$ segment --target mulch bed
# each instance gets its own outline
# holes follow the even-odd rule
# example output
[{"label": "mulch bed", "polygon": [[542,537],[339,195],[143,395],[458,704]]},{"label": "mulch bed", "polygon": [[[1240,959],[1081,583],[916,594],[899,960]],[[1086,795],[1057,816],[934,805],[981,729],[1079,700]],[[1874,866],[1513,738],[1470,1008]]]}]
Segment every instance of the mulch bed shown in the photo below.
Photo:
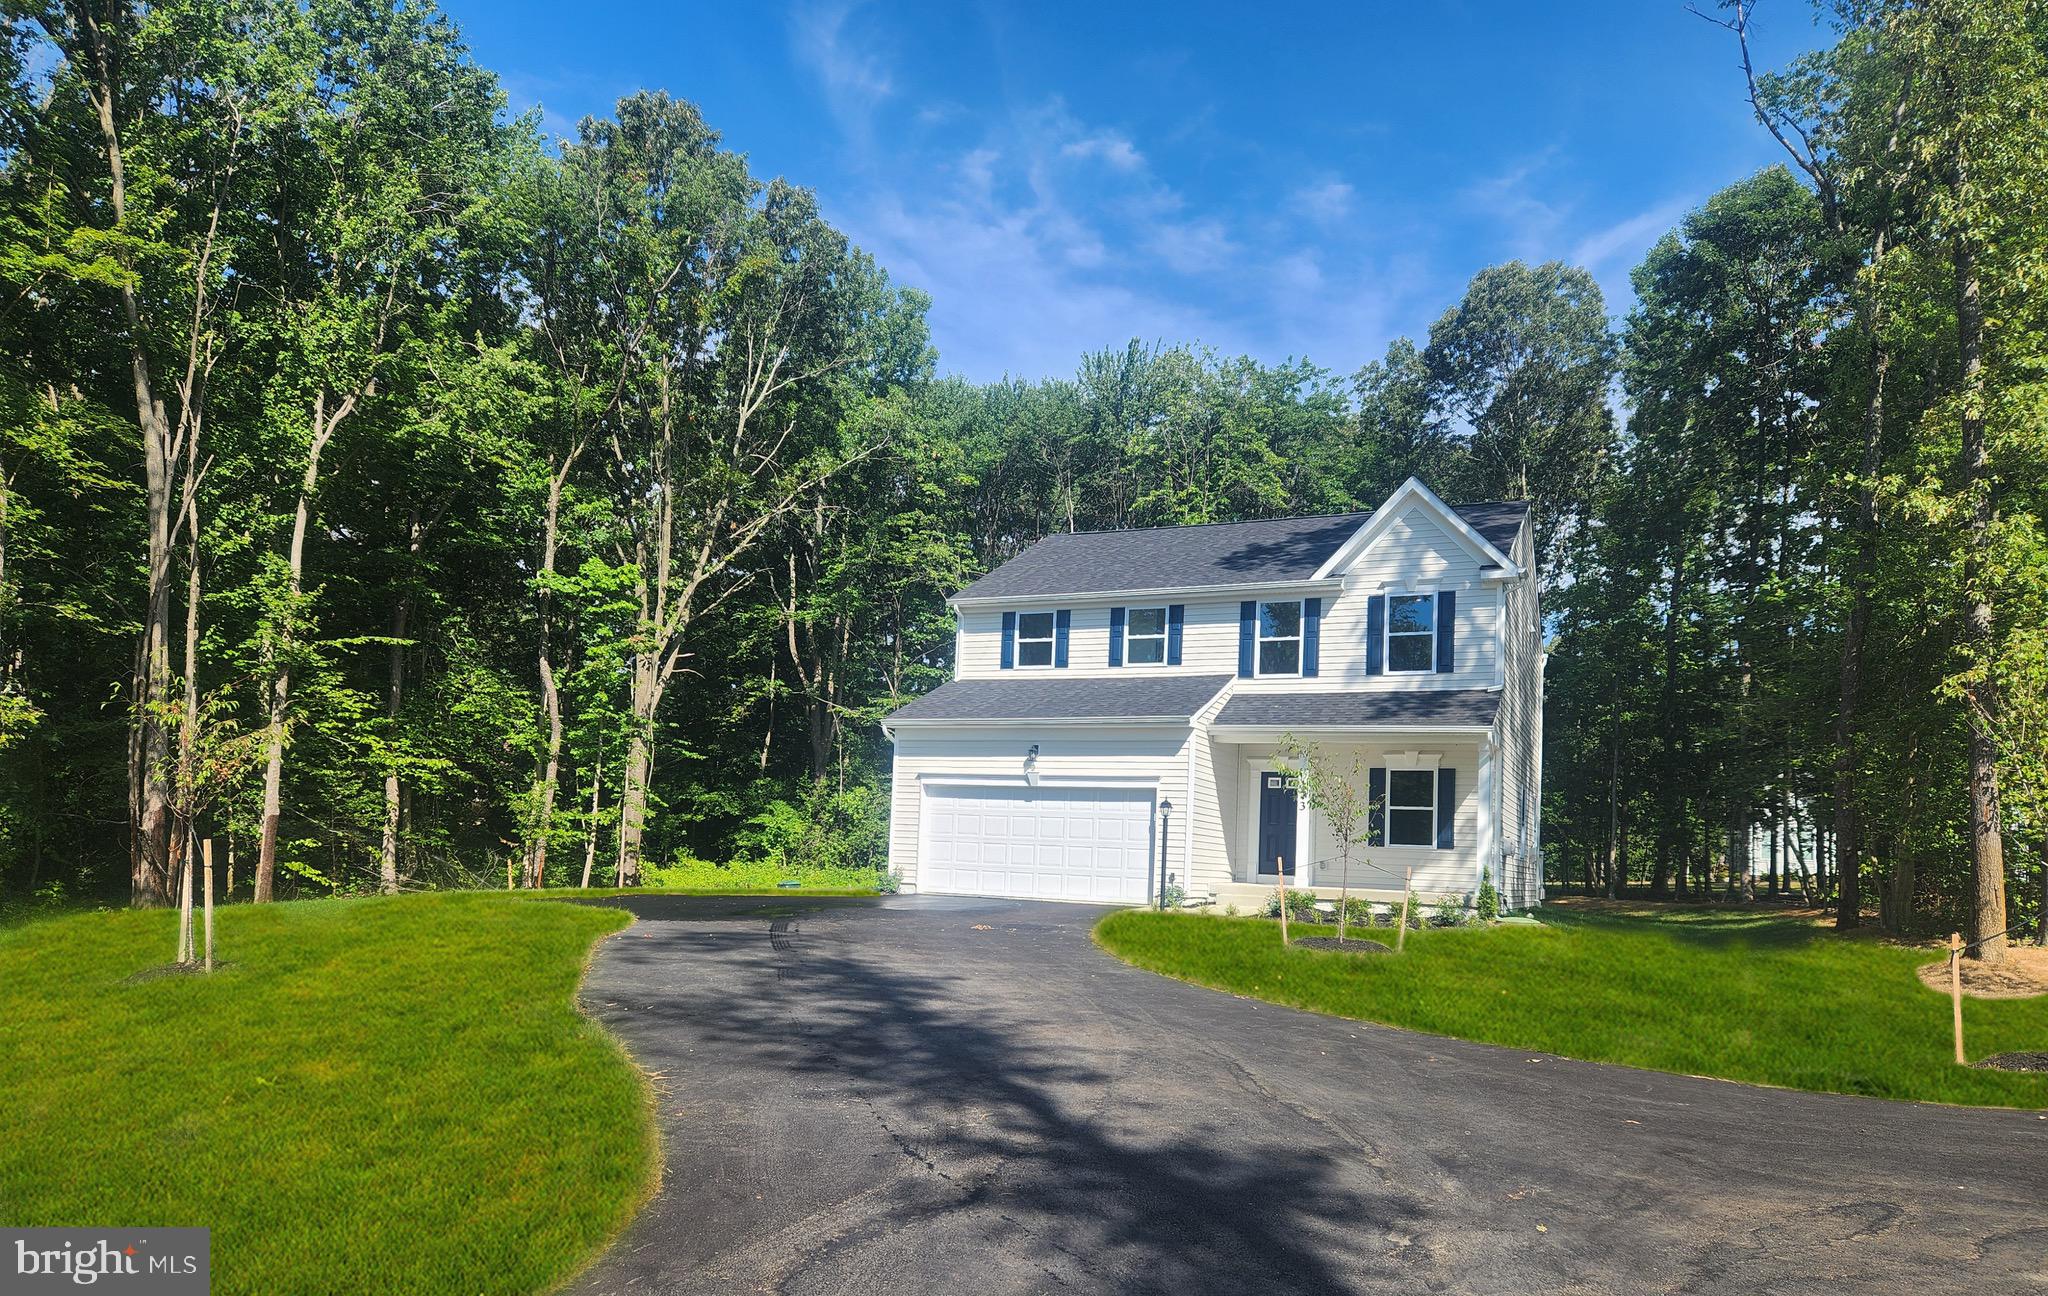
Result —
[{"label": "mulch bed", "polygon": [[1312,936],[1293,939],[1291,943],[1298,947],[1362,954],[1388,954],[1393,952],[1389,946],[1373,940],[1357,938],[1340,941],[1337,937]]},{"label": "mulch bed", "polygon": [[2033,1072],[2048,1073],[2048,1052],[2006,1052],[1985,1057],[1972,1064],[1976,1068],[2018,1072]]}]

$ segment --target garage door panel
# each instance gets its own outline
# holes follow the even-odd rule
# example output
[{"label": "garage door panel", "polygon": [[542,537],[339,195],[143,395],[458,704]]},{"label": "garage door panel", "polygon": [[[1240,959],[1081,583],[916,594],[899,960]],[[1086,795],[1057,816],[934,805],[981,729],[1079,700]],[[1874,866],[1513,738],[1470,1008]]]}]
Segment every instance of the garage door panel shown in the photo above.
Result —
[{"label": "garage door panel", "polygon": [[919,889],[930,892],[1113,903],[1144,903],[1150,891],[1152,792],[1148,789],[1108,788],[1006,788],[938,786],[925,789],[927,839],[920,867]]}]

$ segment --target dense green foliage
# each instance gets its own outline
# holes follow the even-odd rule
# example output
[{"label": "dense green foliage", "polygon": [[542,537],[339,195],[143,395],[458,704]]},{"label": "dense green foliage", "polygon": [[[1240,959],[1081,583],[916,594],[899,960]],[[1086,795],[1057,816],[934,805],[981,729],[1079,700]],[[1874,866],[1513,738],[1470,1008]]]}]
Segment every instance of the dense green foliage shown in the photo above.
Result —
[{"label": "dense green foliage", "polygon": [[[2048,849],[2042,641],[2048,627],[2048,271],[2048,7],[2026,0],[1839,6],[1839,43],[1752,85],[1758,117],[1786,146],[1789,162],[1718,193],[1657,245],[1634,275],[1638,301],[1624,328],[1621,379],[1630,421],[1620,455],[1595,486],[1567,563],[1575,579],[1550,597],[1559,632],[1549,672],[1547,844],[1552,875],[1613,892],[1646,881],[1654,894],[1767,885],[1835,899],[1846,927],[1872,902],[1892,929],[2040,930]],[[1729,22],[1741,38],[1748,7],[1729,4]]]},{"label": "dense green foliage", "polygon": [[1546,844],[1553,879],[1692,890],[1765,872],[1750,843],[1855,915],[1866,882],[1891,921],[1994,922],[1985,900],[2010,873],[2015,927],[2038,922],[2033,859],[2048,798],[2048,473],[2045,8],[2036,0],[1842,4],[1837,45],[1756,84],[1757,109],[1794,157],[1713,197],[1649,254],[1619,330],[1590,274],[1558,263],[1485,267],[1426,333],[1351,371],[1136,344],[1081,356],[1073,378],[976,384],[939,376],[920,293],[896,286],[791,183],[758,178],[685,100],[637,93],[563,140],[542,140],[430,6],[284,0],[66,7],[7,0],[0,83],[0,895],[168,897],[192,840],[211,837],[258,896],[480,883],[633,883],[676,860],[875,873],[885,854],[887,749],[876,720],[951,670],[946,593],[1049,532],[1370,508],[1412,473],[1449,498],[1532,501],[1551,607]]},{"label": "dense green foliage", "polygon": [[[1597,916],[1549,909],[1542,924],[1419,930],[1408,935],[1400,958],[1281,946],[1275,923],[1263,920],[1133,911],[1108,916],[1095,930],[1099,944],[1137,966],[1211,987],[1325,1013],[1571,1057],[1796,1088],[1929,1101],[2048,1108],[2048,1077],[1959,1068],[1952,1061],[1948,1001],[1919,982],[1913,968],[1934,956],[1927,951],[1838,936],[1802,921],[1730,909],[1667,912],[1655,917]],[[1965,1002],[1966,1032],[1973,1055],[2037,1048],[2048,1031],[2048,999]]]},{"label": "dense green foliage", "polygon": [[550,1289],[588,1259],[634,1212],[656,1173],[650,1096],[642,1076],[609,1038],[576,1011],[574,998],[592,943],[629,921],[615,909],[467,894],[343,900],[229,910],[218,922],[218,972],[130,979],[166,963],[173,944],[174,914],[102,911],[0,929],[0,1103],[11,1116],[0,1160],[0,1201],[10,1225],[116,1221],[211,1227],[216,1292],[404,1291],[523,1292]]}]

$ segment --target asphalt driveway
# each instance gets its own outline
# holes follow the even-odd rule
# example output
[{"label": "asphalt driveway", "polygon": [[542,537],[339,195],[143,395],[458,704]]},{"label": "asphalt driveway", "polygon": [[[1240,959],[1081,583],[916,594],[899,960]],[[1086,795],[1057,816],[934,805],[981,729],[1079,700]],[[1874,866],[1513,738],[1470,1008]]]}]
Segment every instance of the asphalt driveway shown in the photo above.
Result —
[{"label": "asphalt driveway", "polygon": [[863,900],[640,897],[617,901],[642,920],[601,947],[585,1002],[657,1076],[666,1171],[656,1200],[572,1291],[591,1293],[1457,1292],[2048,1293],[2048,1120],[2035,1113],[1963,1110],[1772,1090],[1588,1064],[1324,1018],[1180,984],[1118,963],[1090,943],[1095,908],[933,897]]}]

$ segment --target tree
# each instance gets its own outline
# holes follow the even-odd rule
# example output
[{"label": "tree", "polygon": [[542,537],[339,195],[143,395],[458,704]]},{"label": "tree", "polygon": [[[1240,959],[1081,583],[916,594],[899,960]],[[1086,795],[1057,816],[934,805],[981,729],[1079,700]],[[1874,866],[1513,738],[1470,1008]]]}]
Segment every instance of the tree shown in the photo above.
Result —
[{"label": "tree", "polygon": [[1281,742],[1278,753],[1296,768],[1301,798],[1324,817],[1337,847],[1340,882],[1338,941],[1343,942],[1348,936],[1349,869],[1356,844],[1375,808],[1366,790],[1368,769],[1363,753],[1352,748],[1348,760],[1341,760],[1317,743],[1300,741],[1288,734]]}]

